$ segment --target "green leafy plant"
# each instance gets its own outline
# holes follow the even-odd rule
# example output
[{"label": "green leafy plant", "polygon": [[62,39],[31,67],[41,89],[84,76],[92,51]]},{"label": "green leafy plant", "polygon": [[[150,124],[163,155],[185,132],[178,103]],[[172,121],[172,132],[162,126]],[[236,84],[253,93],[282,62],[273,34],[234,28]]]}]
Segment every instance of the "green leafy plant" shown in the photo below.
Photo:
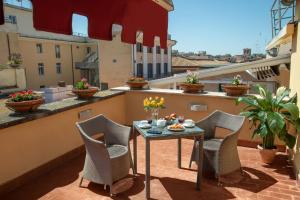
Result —
[{"label": "green leafy plant", "polygon": [[247,106],[242,110],[241,114],[250,120],[252,127],[256,128],[253,133],[253,137],[258,136],[262,137],[262,147],[265,149],[273,149],[274,145],[275,135],[286,144],[290,148],[294,148],[296,141],[296,136],[292,135],[288,133],[288,128],[291,124],[299,133],[300,129],[299,109],[297,105],[297,94],[290,98],[290,90],[284,87],[278,89],[274,97],[271,92],[265,89],[259,85],[257,85],[256,88],[260,94],[257,96],[253,95],[245,97],[238,97],[237,104],[243,103]]},{"label": "green leafy plant", "polygon": [[189,84],[198,84],[200,79],[199,80],[199,76],[197,72],[187,71],[186,81],[185,82]]},{"label": "green leafy plant", "polygon": [[75,86],[76,89],[81,90],[86,90],[90,88],[90,86],[87,81],[87,79],[83,78],[82,77],[81,81],[77,82]]},{"label": "green leafy plant", "polygon": [[239,75],[236,76],[235,75],[233,81],[232,79],[232,84],[237,86],[242,84],[242,77]]},{"label": "green leafy plant", "polygon": [[9,98],[10,98],[9,101],[14,102],[19,102],[35,100],[42,98],[42,96],[35,93],[31,90],[26,90],[28,91],[23,91],[15,93],[10,95]]},{"label": "green leafy plant", "polygon": [[20,66],[22,63],[22,59],[21,54],[17,53],[13,53],[9,56],[8,60],[9,59],[8,63],[7,64],[11,66]]}]

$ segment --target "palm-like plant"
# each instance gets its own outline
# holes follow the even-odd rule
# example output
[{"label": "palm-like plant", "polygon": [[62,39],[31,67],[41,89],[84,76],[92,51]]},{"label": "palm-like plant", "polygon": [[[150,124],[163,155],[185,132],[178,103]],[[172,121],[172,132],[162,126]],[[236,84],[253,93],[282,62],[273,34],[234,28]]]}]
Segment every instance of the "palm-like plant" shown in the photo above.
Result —
[{"label": "palm-like plant", "polygon": [[253,138],[257,135],[262,138],[262,147],[265,149],[273,149],[274,145],[275,135],[286,144],[290,148],[294,148],[296,141],[296,137],[288,133],[288,129],[289,125],[294,126],[299,133],[300,129],[299,109],[297,105],[297,94],[290,98],[290,90],[284,87],[279,88],[274,96],[273,96],[271,92],[258,85],[256,87],[259,93],[258,96],[253,95],[245,97],[238,97],[237,104],[243,103],[247,105],[240,114],[248,118],[251,123],[251,127],[255,127],[253,134]]}]

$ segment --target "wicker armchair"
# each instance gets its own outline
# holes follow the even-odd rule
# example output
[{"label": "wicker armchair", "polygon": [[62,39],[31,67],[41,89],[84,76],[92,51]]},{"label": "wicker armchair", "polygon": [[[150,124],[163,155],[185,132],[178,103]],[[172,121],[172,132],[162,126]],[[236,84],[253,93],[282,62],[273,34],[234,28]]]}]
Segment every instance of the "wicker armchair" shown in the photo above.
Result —
[{"label": "wicker armchair", "polygon": [[[83,178],[99,184],[110,185],[110,195],[113,196],[112,187],[113,183],[127,176],[131,167],[133,170],[133,165],[131,157],[129,141],[130,134],[131,128],[120,125],[108,119],[102,115],[100,115],[82,122],[77,122],[76,125],[84,141],[86,150],[86,155],[84,167],[82,177],[79,186],[81,186]],[[101,141],[96,140],[92,138],[98,134],[104,134],[105,144]]]},{"label": "wicker armchair", "polygon": [[[239,169],[243,172],[241,166],[238,154],[237,145],[238,135],[244,123],[245,117],[241,116],[233,115],[220,111],[216,111],[204,119],[196,123],[196,125],[205,130],[205,134],[204,143],[204,160],[203,171],[214,171],[216,178],[218,178],[218,182],[220,185],[220,176],[230,173]],[[231,131],[231,133],[227,135],[223,139],[215,138],[215,131],[217,127],[226,129]],[[191,167],[192,161],[196,161],[196,149],[197,147],[195,142],[194,147],[192,153],[189,167]]]}]

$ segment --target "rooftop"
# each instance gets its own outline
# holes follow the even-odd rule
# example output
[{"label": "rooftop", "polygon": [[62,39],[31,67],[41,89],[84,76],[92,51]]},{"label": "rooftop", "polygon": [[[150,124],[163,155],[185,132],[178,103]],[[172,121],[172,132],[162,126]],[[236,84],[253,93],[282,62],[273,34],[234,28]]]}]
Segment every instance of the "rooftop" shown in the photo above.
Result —
[{"label": "rooftop", "polygon": [[176,56],[172,57],[172,66],[176,68],[177,67],[188,67],[205,68],[210,68],[224,66],[230,64],[229,62],[225,61],[221,61],[205,59],[190,59],[180,56]]}]

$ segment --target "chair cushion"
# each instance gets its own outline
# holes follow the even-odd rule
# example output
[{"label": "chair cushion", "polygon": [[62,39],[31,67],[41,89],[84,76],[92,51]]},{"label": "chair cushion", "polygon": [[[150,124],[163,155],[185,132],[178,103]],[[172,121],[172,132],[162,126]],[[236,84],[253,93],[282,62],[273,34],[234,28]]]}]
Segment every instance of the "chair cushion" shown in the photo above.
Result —
[{"label": "chair cushion", "polygon": [[113,182],[117,181],[127,176],[129,172],[130,164],[130,153],[128,147],[120,145],[108,145],[107,148],[111,160],[112,174]]},{"label": "chair cushion", "polygon": [[220,148],[221,144],[223,140],[224,139],[218,139],[214,138],[214,139],[205,140],[203,146],[204,144],[204,150],[213,151],[218,151]]},{"label": "chair cushion", "polygon": [[127,154],[128,150],[128,148],[124,146],[120,145],[111,145],[107,146],[107,148],[110,158],[114,158],[123,156],[123,155]]}]

